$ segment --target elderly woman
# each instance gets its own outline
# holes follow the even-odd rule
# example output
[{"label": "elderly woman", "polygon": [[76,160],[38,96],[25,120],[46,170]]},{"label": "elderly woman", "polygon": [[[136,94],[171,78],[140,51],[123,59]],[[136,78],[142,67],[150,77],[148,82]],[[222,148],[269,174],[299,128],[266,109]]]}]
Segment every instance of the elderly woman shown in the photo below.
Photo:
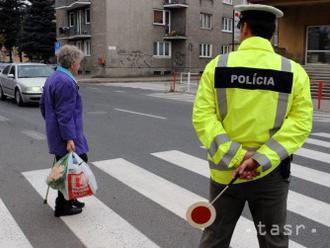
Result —
[{"label": "elderly woman", "polygon": [[[58,54],[58,64],[60,65],[57,69],[47,80],[45,84],[43,93],[40,102],[41,113],[45,120],[48,144],[50,154],[54,154],[57,160],[64,156],[69,152],[75,151],[83,160],[87,162],[88,145],[83,130],[83,111],[82,100],[78,90],[79,90],[75,77],[78,73],[81,61],[84,57],[83,53],[75,46],[65,45],[60,50]],[[80,214],[85,204],[77,200],[69,201],[65,200],[63,195],[59,190],[55,205],[55,217],[69,215]]]}]

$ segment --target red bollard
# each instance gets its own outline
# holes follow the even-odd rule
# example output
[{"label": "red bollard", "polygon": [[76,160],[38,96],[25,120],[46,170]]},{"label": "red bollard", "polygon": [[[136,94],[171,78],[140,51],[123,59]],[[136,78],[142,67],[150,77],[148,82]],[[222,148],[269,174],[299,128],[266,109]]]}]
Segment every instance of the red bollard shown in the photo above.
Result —
[{"label": "red bollard", "polygon": [[317,101],[318,99],[318,103],[317,107],[319,111],[320,110],[321,104],[322,95],[323,83],[322,81],[319,81],[318,94]]}]

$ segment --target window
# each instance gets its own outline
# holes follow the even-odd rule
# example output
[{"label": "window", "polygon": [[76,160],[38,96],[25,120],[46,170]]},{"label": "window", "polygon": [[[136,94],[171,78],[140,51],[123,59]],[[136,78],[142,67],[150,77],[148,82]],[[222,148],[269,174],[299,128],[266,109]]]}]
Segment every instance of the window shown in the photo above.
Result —
[{"label": "window", "polygon": [[232,1],[233,0],[223,0],[223,3],[231,5],[233,4]]},{"label": "window", "polygon": [[228,18],[224,17],[223,20],[223,27],[222,31],[225,32],[229,32],[231,33],[233,29],[233,20],[232,18]]},{"label": "window", "polygon": [[163,10],[154,10],[154,19],[153,24],[158,25],[165,25],[165,11]]},{"label": "window", "polygon": [[77,41],[75,44],[76,47],[82,51],[83,51],[82,46],[82,42],[81,41]]},{"label": "window", "polygon": [[90,56],[91,54],[91,41],[89,40],[85,40],[84,43],[84,50],[85,56]]},{"label": "window", "polygon": [[2,73],[3,75],[7,75],[9,72],[11,66],[9,65],[5,67]]},{"label": "window", "polygon": [[74,12],[70,12],[69,15],[69,26],[72,27],[74,26],[75,18]]},{"label": "window", "polygon": [[212,29],[212,15],[210,14],[201,13],[200,18],[200,27],[203,29]]},{"label": "window", "polygon": [[156,57],[166,57],[170,58],[171,56],[171,43],[169,42],[161,42],[157,41],[159,42],[154,42],[153,47],[153,55]]},{"label": "window", "polygon": [[15,66],[12,66],[9,74],[11,74],[15,76],[16,76],[15,73],[16,69]]},{"label": "window", "polygon": [[53,73],[53,69],[46,65],[19,65],[18,68],[18,78],[33,78],[44,77],[48,77]]},{"label": "window", "polygon": [[210,44],[203,43],[201,44],[200,45],[200,51],[199,56],[202,58],[208,58],[212,57],[212,45]]},{"label": "window", "polygon": [[329,64],[330,62],[330,25],[324,25],[320,26],[311,26],[307,27],[307,31],[306,35],[307,40],[306,57],[306,63],[320,63]]},{"label": "window", "polygon": [[228,54],[229,53],[231,49],[230,50],[230,45],[222,45],[221,48],[221,54]]},{"label": "window", "polygon": [[90,10],[88,7],[85,11],[85,24],[90,24]]}]

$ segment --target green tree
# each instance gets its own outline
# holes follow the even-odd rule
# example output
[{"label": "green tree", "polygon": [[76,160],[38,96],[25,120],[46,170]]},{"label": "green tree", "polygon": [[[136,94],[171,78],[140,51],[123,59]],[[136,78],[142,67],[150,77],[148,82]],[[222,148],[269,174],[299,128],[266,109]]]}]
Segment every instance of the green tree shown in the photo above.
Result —
[{"label": "green tree", "polygon": [[20,37],[20,50],[24,52],[32,60],[39,60],[48,61],[50,57],[54,55],[54,44],[56,40],[56,30],[55,17],[54,0],[30,0],[31,5],[27,7],[24,15]]},{"label": "green tree", "polygon": [[10,62],[14,61],[13,60],[12,55],[12,48],[18,45],[18,40],[21,22],[22,11],[25,5],[25,1],[21,0],[0,0],[0,35],[2,35],[5,41],[4,43],[9,52]]}]

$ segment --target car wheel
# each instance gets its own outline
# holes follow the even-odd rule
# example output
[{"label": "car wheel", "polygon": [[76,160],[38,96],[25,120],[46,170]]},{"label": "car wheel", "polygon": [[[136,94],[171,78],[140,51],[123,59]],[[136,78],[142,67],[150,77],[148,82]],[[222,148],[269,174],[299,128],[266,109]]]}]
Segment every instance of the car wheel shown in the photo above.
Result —
[{"label": "car wheel", "polygon": [[18,90],[20,89],[16,89],[15,94],[15,100],[17,105],[19,106],[23,106],[23,102],[20,91]]},{"label": "car wheel", "polygon": [[4,101],[5,99],[6,101],[6,96],[5,96],[2,88],[0,85],[0,100]]}]

